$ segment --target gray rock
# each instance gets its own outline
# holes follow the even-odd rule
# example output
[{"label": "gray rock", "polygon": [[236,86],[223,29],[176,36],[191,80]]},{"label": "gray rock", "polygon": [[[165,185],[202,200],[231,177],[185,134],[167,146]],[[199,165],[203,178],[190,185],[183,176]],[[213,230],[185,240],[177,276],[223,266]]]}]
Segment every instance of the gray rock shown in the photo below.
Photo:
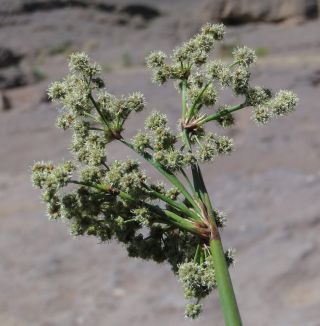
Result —
[{"label": "gray rock", "polygon": [[280,22],[292,19],[313,19],[318,17],[319,13],[319,0],[284,0],[286,1],[272,0],[265,1],[257,0],[242,0],[238,1],[232,0],[227,0],[225,1],[210,1],[205,5],[204,10],[209,19],[218,20],[230,25],[236,25],[251,22],[257,22],[261,21],[266,22]]},{"label": "gray rock", "polygon": [[9,89],[18,87],[25,86],[31,82],[30,77],[28,76],[19,69],[11,68],[7,69],[5,69],[0,71],[0,89]]},{"label": "gray rock", "polygon": [[0,47],[0,68],[18,64],[22,58],[22,55],[18,54],[7,48]]}]

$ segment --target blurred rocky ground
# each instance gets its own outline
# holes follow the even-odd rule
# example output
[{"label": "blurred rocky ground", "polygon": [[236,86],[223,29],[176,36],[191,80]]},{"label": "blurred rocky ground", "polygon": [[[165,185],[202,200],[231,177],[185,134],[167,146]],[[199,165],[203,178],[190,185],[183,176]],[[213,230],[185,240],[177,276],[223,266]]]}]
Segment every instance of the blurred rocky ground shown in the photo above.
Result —
[{"label": "blurred rocky ground", "polygon": [[[35,160],[60,160],[68,157],[69,135],[55,128],[54,123],[57,112],[47,99],[45,90],[50,82],[65,75],[67,71],[66,57],[74,50],[84,50],[102,65],[107,87],[117,94],[141,90],[146,94],[149,112],[154,108],[165,110],[173,124],[179,115],[179,100],[171,84],[160,88],[151,83],[149,73],[144,66],[144,56],[152,49],[169,50],[192,35],[205,21],[221,21],[228,25],[226,40],[215,51],[216,56],[229,61],[232,48],[241,43],[256,49],[259,59],[253,73],[255,83],[276,89],[289,88],[297,92],[301,100],[297,112],[287,118],[274,121],[266,127],[255,127],[247,111],[237,114],[238,124],[227,133],[235,138],[236,150],[231,157],[218,159],[214,165],[205,167],[205,176],[216,207],[227,210],[229,221],[223,236],[226,247],[237,248],[237,265],[231,270],[245,325],[320,326],[320,254],[320,141],[319,134],[320,40],[319,1],[203,0],[158,1],[56,0],[52,1],[0,0],[0,7],[0,281],[0,326],[54,326],[93,325],[100,326],[187,325],[192,323],[183,319],[184,298],[180,286],[168,267],[127,258],[124,250],[117,244],[97,244],[93,238],[72,239],[64,225],[47,220],[37,192],[31,188],[30,167]],[[206,301],[205,314],[192,325],[224,325],[215,293]],[[134,117],[126,132],[129,138],[141,124],[147,112]],[[124,148],[112,146],[109,156],[118,158],[130,155]],[[231,98],[226,98],[227,103],[233,103]]]}]

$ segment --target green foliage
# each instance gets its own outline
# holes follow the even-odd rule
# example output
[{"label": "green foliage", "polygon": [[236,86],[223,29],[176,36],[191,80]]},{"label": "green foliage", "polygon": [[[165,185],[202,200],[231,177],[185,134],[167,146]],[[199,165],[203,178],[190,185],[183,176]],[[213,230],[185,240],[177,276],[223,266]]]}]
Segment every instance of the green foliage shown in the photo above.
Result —
[{"label": "green foliage", "polygon": [[33,75],[37,82],[38,81],[42,81],[46,80],[48,76],[47,75],[43,70],[38,67],[33,67],[32,71]]},{"label": "green foliage", "polygon": [[[182,111],[177,133],[170,128],[165,114],[158,111],[152,111],[145,121],[144,129],[137,131],[130,142],[125,137],[125,126],[130,115],[146,109],[144,94],[137,92],[124,96],[115,96],[106,90],[100,75],[102,67],[92,62],[85,53],[75,53],[70,56],[69,67],[70,73],[62,81],[54,82],[48,90],[49,97],[63,107],[57,121],[57,127],[72,130],[71,152],[74,160],[57,165],[41,162],[35,164],[33,168],[33,184],[43,190],[42,200],[48,204],[48,213],[51,218],[68,221],[72,235],[92,235],[103,241],[114,239],[124,244],[130,257],[169,263],[182,282],[186,298],[194,302],[186,306],[185,316],[196,318],[202,310],[200,300],[209,294],[218,284],[215,277],[216,264],[229,265],[233,263],[233,251],[229,250],[225,253],[220,249],[222,259],[214,257],[208,245],[217,240],[218,228],[225,227],[226,221],[224,213],[212,207],[201,172],[200,164],[213,161],[217,156],[229,154],[233,148],[233,140],[226,136],[208,132],[205,124],[213,121],[225,128],[234,124],[234,113],[243,108],[252,108],[252,118],[259,124],[264,124],[274,117],[286,115],[294,110],[298,100],[291,91],[279,91],[274,98],[268,89],[250,85],[250,69],[257,59],[254,51],[246,47],[238,47],[233,51],[234,63],[228,64],[210,57],[212,47],[224,37],[224,25],[206,24],[197,35],[174,50],[171,57],[162,52],[153,52],[146,58],[147,66],[153,71],[153,79],[158,85],[173,79],[182,100]],[[168,187],[158,180],[151,180],[141,168],[138,161],[131,159],[113,161],[108,157],[109,142],[115,142],[136,152],[162,175],[168,183]],[[242,99],[242,103],[231,106],[220,105],[219,94],[223,88],[230,88],[234,94],[234,100]]]},{"label": "green foliage", "polygon": [[265,47],[259,47],[255,49],[256,54],[258,58],[261,58],[267,56],[269,53],[269,49]]},{"label": "green foliage", "polygon": [[133,65],[132,58],[130,54],[126,52],[126,53],[123,54],[121,58],[122,64],[122,65],[124,68],[128,68],[132,66]]},{"label": "green foliage", "polygon": [[55,55],[64,54],[69,52],[70,50],[71,52],[72,44],[70,41],[63,41],[54,45],[48,50],[50,55],[54,56]]}]

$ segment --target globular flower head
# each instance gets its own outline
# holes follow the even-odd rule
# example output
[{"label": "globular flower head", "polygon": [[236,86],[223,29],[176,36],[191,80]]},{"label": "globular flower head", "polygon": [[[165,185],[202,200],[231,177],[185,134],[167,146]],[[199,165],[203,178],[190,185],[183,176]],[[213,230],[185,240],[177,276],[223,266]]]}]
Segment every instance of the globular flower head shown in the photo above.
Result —
[{"label": "globular flower head", "polygon": [[70,128],[75,120],[75,116],[69,113],[65,114],[61,114],[57,119],[56,124],[57,127],[62,129],[65,130]]},{"label": "globular flower head", "polygon": [[199,316],[202,311],[202,306],[201,304],[197,304],[189,303],[190,304],[186,304],[185,309],[185,317],[188,318],[195,319]]},{"label": "globular flower head", "polygon": [[210,106],[214,105],[217,99],[217,92],[211,82],[206,88],[206,89],[203,93],[202,88],[196,87],[191,87],[188,92],[188,96],[189,96],[191,102],[196,102],[201,105]]},{"label": "globular flower head", "polygon": [[168,149],[170,150],[159,150],[155,152],[154,152],[153,156],[154,160],[158,161],[162,165],[167,169],[170,171],[175,171],[179,170],[183,167],[185,162],[183,154],[178,150],[172,149]]},{"label": "globular flower head", "polygon": [[67,184],[67,183],[71,177],[73,172],[75,168],[74,164],[70,161],[66,161],[65,163],[55,166],[54,166],[52,162],[39,162],[35,163],[32,169],[32,180],[35,187],[48,190],[60,188]]},{"label": "globular flower head", "polygon": [[132,111],[139,112],[143,110],[145,106],[145,100],[144,95],[140,92],[134,92],[134,93],[128,96],[126,100],[126,105],[130,112]]},{"label": "globular flower head", "polygon": [[145,207],[142,207],[138,208],[132,209],[133,218],[139,223],[143,226],[149,226],[151,221],[151,215],[150,211],[146,208]]},{"label": "globular flower head", "polygon": [[168,127],[163,127],[165,128],[158,127],[157,129],[153,131],[154,138],[153,141],[153,145],[154,149],[158,151],[165,150],[172,150],[174,146],[174,145],[177,141],[176,137]]},{"label": "globular flower head", "polygon": [[205,162],[212,161],[218,155],[228,154],[232,151],[233,147],[233,140],[225,136],[218,136],[214,134],[210,133],[207,133],[203,138],[201,143],[199,144],[199,148],[197,153],[197,157],[200,161]]},{"label": "globular flower head", "polygon": [[45,162],[41,161],[43,162],[37,162],[33,165],[32,170],[32,181],[34,186],[41,189],[44,188],[47,177],[51,175],[54,169],[54,166],[52,162]]},{"label": "globular flower head", "polygon": [[101,183],[103,178],[105,174],[105,171],[99,167],[97,166],[84,166],[79,172],[79,179],[81,182],[88,183]]},{"label": "globular flower head", "polygon": [[229,154],[233,149],[234,144],[232,139],[227,137],[228,136],[216,136],[215,139],[215,143],[218,155],[219,154]]},{"label": "globular flower head", "polygon": [[232,86],[235,93],[235,94],[239,95],[246,94],[247,90],[248,90],[249,84],[250,72],[245,67],[241,66],[238,66],[234,71],[232,75]]},{"label": "globular flower head", "polygon": [[253,109],[252,118],[258,125],[264,125],[268,123],[272,117],[272,113],[270,111],[268,107],[264,106],[259,106]]},{"label": "globular flower head", "polygon": [[92,77],[100,72],[101,70],[100,66],[94,63],[91,63],[89,58],[88,55],[82,52],[77,52],[70,55],[69,66],[71,72],[81,73],[85,76]]},{"label": "globular flower head", "polygon": [[155,130],[159,128],[163,128],[166,126],[167,122],[167,118],[165,114],[155,111],[146,119],[145,124],[146,128],[151,130]]},{"label": "globular flower head", "polygon": [[224,36],[225,32],[225,26],[222,24],[214,24],[206,23],[201,29],[201,33],[205,34],[206,35],[210,35],[216,40],[222,40]]},{"label": "globular flower head", "polygon": [[175,171],[180,169],[183,167],[184,163],[184,158],[182,154],[179,150],[170,150],[165,153],[165,156],[163,160],[162,159],[162,163],[168,170],[172,171]]},{"label": "globular flower head", "polygon": [[207,135],[203,138],[203,142],[199,146],[199,148],[197,152],[197,159],[202,162],[208,162],[214,160],[218,153],[217,154],[217,149],[215,143],[212,138],[211,135]]},{"label": "globular flower head", "polygon": [[221,228],[225,227],[227,221],[226,216],[224,212],[216,209],[213,210],[215,211],[213,211],[216,222],[218,227]]},{"label": "globular flower head", "polygon": [[57,81],[59,82],[53,82],[50,87],[49,86],[48,93],[49,99],[56,101],[58,101],[62,99],[66,94],[66,90],[65,85],[63,82]]},{"label": "globular flower head", "polygon": [[164,84],[164,83],[170,78],[171,72],[170,66],[166,65],[164,65],[159,69],[157,69],[153,71],[153,76],[152,81],[157,84],[160,85]]},{"label": "globular flower head", "polygon": [[296,106],[298,102],[298,99],[296,95],[292,91],[284,90],[280,90],[276,95],[274,99],[270,102],[271,109],[274,114],[278,116],[283,116],[288,114],[294,111]]},{"label": "globular flower head", "polygon": [[150,147],[150,138],[147,134],[140,131],[140,132],[137,133],[132,140],[133,145],[136,149],[137,151],[142,152],[146,149]]},{"label": "globular flower head", "polygon": [[167,57],[167,56],[164,52],[160,51],[155,51],[151,53],[146,57],[146,63],[148,68],[161,68],[164,64]]},{"label": "globular flower head", "polygon": [[215,104],[217,100],[217,93],[213,85],[211,84],[210,83],[206,90],[203,94],[202,99],[203,105],[207,106],[211,106]]},{"label": "globular flower head", "polygon": [[235,62],[246,67],[256,62],[257,58],[254,50],[249,48],[245,46],[241,47],[238,47],[232,52]]},{"label": "globular flower head", "polygon": [[206,65],[206,69],[207,77],[210,79],[219,81],[222,87],[225,87],[230,85],[232,77],[231,72],[228,66],[220,60],[213,60],[215,61],[211,61]]},{"label": "globular flower head", "polygon": [[216,285],[215,274],[211,261],[207,260],[202,265],[195,262],[188,262],[180,265],[178,271],[179,280],[183,285],[186,299],[193,299],[191,298],[199,299],[203,298],[209,294]]},{"label": "globular flower head", "polygon": [[206,80],[204,75],[203,75],[201,71],[197,70],[199,71],[195,71],[192,75],[191,74],[189,78],[189,82],[193,87],[197,87],[199,88],[203,87]]},{"label": "globular flower head", "polygon": [[255,107],[263,104],[270,99],[272,95],[270,90],[262,88],[263,87],[255,86],[257,87],[249,88],[246,94],[246,102],[248,106],[253,106]]},{"label": "globular flower head", "polygon": [[223,128],[231,127],[230,126],[234,125],[235,121],[234,116],[225,108],[227,107],[220,107],[217,111],[218,115],[219,113],[221,114],[219,118],[218,117],[217,121]]},{"label": "globular flower head", "polygon": [[236,250],[233,248],[229,248],[225,253],[226,263],[227,261],[228,266],[230,266],[234,264],[235,262],[235,258]]},{"label": "globular flower head", "polygon": [[47,203],[47,213],[50,219],[56,220],[60,218],[61,216],[61,204],[60,199],[58,196],[54,195]]}]

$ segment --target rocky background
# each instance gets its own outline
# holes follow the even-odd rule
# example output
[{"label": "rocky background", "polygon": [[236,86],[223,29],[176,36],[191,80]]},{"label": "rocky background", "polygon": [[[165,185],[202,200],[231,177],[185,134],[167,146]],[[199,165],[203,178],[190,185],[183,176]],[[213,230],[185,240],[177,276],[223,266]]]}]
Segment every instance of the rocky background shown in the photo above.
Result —
[{"label": "rocky background", "polygon": [[[50,82],[67,73],[66,57],[74,50],[84,50],[102,65],[108,89],[117,94],[140,90],[146,94],[149,109],[157,108],[165,111],[173,122],[179,115],[179,100],[171,85],[160,88],[152,84],[143,63],[145,54],[154,49],[168,50],[189,37],[206,21],[221,21],[228,25],[226,41],[216,51],[216,55],[228,60],[233,46],[243,43],[256,49],[259,59],[253,74],[255,82],[275,89],[290,88],[297,92],[301,100],[297,112],[287,118],[274,121],[266,127],[257,127],[249,118],[248,112],[237,113],[238,125],[228,132],[235,138],[236,150],[231,157],[219,159],[213,166],[205,167],[206,179],[216,207],[225,209],[229,217],[228,228],[222,233],[225,246],[237,248],[237,263],[231,272],[245,325],[320,326],[320,236],[320,141],[319,132],[320,110],[319,106],[320,74],[320,1],[314,0],[241,0],[119,1],[51,0],[0,0],[0,287],[0,326],[60,326],[93,325],[97,326],[190,325],[223,325],[216,293],[207,300],[204,315],[194,323],[183,318],[184,299],[180,285],[167,267],[128,258],[119,244],[98,244],[91,238],[71,239],[64,224],[47,221],[38,192],[32,189],[30,181],[30,167],[35,160],[60,160],[68,157],[69,135],[55,128],[54,123],[57,112],[47,99],[45,90]],[[135,117],[126,132],[129,137],[142,123],[143,114]],[[125,157],[128,153],[120,146],[112,148],[112,157]]]}]

